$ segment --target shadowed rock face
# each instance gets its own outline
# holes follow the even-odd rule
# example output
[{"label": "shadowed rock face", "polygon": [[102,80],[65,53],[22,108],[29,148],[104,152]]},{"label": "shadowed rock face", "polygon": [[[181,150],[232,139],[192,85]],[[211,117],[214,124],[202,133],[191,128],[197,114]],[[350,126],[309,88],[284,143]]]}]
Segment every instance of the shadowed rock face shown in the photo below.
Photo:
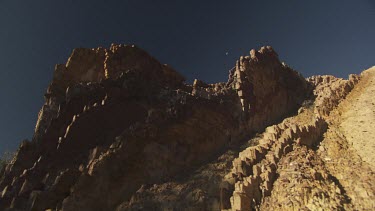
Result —
[{"label": "shadowed rock face", "polygon": [[[190,176],[195,170],[230,148],[239,146],[245,138],[296,111],[312,90],[308,82],[299,74],[280,62],[277,55],[271,47],[263,47],[258,51],[252,50],[249,56],[241,57],[230,73],[228,83],[207,84],[197,79],[192,86],[184,83],[184,77],[167,65],[162,64],[142,50],[134,46],[120,45],[113,45],[108,49],[75,49],[65,65],[56,65],[53,79],[45,95],[46,101],[39,114],[32,142],[26,141],[22,143],[13,162],[7,166],[2,175],[0,182],[2,193],[0,200],[0,209],[27,210],[43,210],[47,209],[66,210],[123,210],[132,209],[142,203],[135,197],[140,190],[145,190],[152,184],[161,184]],[[200,205],[193,209],[213,209],[212,201],[199,199]],[[151,209],[162,209],[161,204],[149,203],[146,199],[143,204]],[[183,207],[171,207],[177,209]]]}]

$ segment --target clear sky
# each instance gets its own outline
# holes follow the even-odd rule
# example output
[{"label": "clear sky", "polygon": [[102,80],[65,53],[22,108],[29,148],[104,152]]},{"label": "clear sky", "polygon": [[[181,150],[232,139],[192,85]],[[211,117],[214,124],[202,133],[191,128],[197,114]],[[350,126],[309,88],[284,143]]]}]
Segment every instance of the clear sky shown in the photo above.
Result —
[{"label": "clear sky", "polygon": [[371,0],[290,0],[286,1],[276,0],[272,1],[238,0],[187,1],[165,0],[132,0],[110,1],[88,0],[0,0],[0,94],[1,98],[0,109],[0,153],[6,150],[14,151],[23,139],[31,138],[39,110],[43,103],[43,95],[51,79],[55,63],[65,63],[73,48],[82,47],[108,47],[112,43],[135,44],[144,49],[163,63],[167,63],[186,76],[189,82],[198,77],[208,82],[226,81],[228,69],[233,66],[240,55],[247,55],[252,48],[257,49],[264,45],[271,45],[288,65],[302,73],[305,77],[317,74],[331,74],[345,78],[350,73],[358,73],[375,64],[375,1]]}]

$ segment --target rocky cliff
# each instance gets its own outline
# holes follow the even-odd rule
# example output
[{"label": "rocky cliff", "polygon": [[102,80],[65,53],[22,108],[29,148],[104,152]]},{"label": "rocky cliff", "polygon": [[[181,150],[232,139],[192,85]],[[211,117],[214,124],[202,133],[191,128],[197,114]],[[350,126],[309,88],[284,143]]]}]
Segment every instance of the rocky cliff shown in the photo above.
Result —
[{"label": "rocky cliff", "polygon": [[[52,81],[45,95],[45,103],[40,111],[33,139],[22,143],[13,161],[1,171],[0,190],[0,210],[220,210],[287,209],[357,209],[346,189],[320,156],[321,143],[333,122],[329,120],[336,108],[360,80],[359,76],[351,75],[348,81],[330,76],[317,76],[306,79],[279,60],[276,52],[270,47],[250,51],[250,55],[241,57],[230,72],[227,83],[208,84],[198,79],[191,85],[186,83],[184,78],[170,66],[163,64],[138,47],[127,45],[113,45],[108,49],[75,49],[66,64],[56,65]],[[367,201],[364,207],[372,204]]]}]

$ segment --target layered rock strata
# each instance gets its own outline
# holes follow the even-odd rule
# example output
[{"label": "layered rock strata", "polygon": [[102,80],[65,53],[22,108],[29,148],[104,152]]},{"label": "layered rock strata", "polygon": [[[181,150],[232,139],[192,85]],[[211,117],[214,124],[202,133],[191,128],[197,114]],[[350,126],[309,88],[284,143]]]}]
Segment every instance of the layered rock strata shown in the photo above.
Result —
[{"label": "layered rock strata", "polygon": [[[151,184],[161,184],[183,178],[230,148],[238,146],[252,134],[296,111],[305,99],[310,95],[311,87],[300,74],[280,62],[276,54],[271,47],[263,47],[258,51],[252,50],[249,56],[241,57],[231,74],[227,83],[209,84],[196,80],[193,85],[184,84],[184,78],[170,67],[162,64],[142,50],[134,46],[120,45],[112,45],[110,49],[75,49],[65,65],[57,65],[50,85],[45,96],[46,101],[39,115],[33,140],[22,143],[13,162],[2,172],[0,183],[2,194],[0,200],[0,209],[21,210],[126,210],[133,209],[139,192],[146,192]],[[200,205],[195,208],[205,210],[214,208],[218,203],[198,197],[201,193],[196,193]],[[151,209],[162,209],[165,204],[151,204]]]},{"label": "layered rock strata", "polygon": [[314,91],[314,95],[316,96],[315,103],[315,107],[316,113],[324,116],[328,116],[331,111],[336,107],[337,107],[340,102],[345,99],[346,95],[353,89],[355,84],[357,84],[359,80],[359,76],[354,74],[350,74],[348,80],[347,80],[329,75],[318,76],[314,76],[307,78],[307,82],[308,81],[313,84],[315,88]]},{"label": "layered rock strata", "polygon": [[230,198],[230,207],[226,206],[222,207],[222,210],[326,210],[338,210],[342,209],[355,210],[350,198],[339,180],[330,171],[330,167],[325,164],[328,160],[320,155],[321,143],[328,127],[332,127],[329,115],[350,92],[359,81],[360,75],[350,75],[349,80],[340,79],[332,76],[314,76],[306,79],[314,85],[314,98],[306,100],[296,116],[286,119],[282,123],[267,128],[258,145],[250,147],[239,153],[239,157],[233,160],[233,170],[223,180],[230,184],[234,184],[234,191]]},{"label": "layered rock strata", "polygon": [[[317,153],[324,161],[327,170],[338,180],[350,202],[351,207],[345,208],[348,210],[372,210],[375,206],[375,172],[371,160],[374,156],[373,151],[373,131],[367,129],[374,125],[374,105],[372,95],[375,88],[375,70],[374,67],[361,73],[360,78],[360,82],[339,106],[328,116],[329,128],[324,137]],[[348,118],[349,114],[353,118]]]},{"label": "layered rock strata", "polygon": [[[326,132],[328,126],[332,127],[328,116],[321,111],[333,111],[354,87],[358,83],[360,76],[353,76],[348,80],[340,79],[329,76],[316,76],[311,78],[319,78],[332,77],[332,82],[342,85],[334,85],[330,88],[324,85],[327,81],[321,80],[313,85],[315,95],[310,96],[303,102],[296,115],[286,119],[280,123],[267,128],[264,133],[252,137],[240,147],[235,147],[217,155],[216,158],[182,178],[162,183],[142,186],[132,197],[129,203],[122,204],[118,209],[135,210],[263,210],[317,210],[321,209],[334,210],[354,210],[361,207],[368,207],[359,203],[360,199],[365,203],[371,200],[371,192],[366,192],[361,195],[352,195],[357,197],[357,203],[353,206],[353,199],[344,185],[349,184],[348,179],[342,180],[332,170],[330,166],[336,164],[326,156],[322,156],[322,140],[331,129]],[[352,189],[357,190],[372,190],[366,186],[355,185]],[[209,86],[203,84],[199,81],[195,81],[193,86],[198,86],[208,90]],[[366,202],[361,197],[366,194],[370,194]],[[328,88],[330,95],[326,95]],[[332,148],[340,150],[337,146]],[[342,87],[350,87],[343,90]],[[330,99],[322,101],[318,99]],[[326,148],[323,152],[327,152]]]},{"label": "layered rock strata", "polygon": [[295,148],[302,145],[309,147],[316,146],[327,126],[325,122],[322,118],[318,117],[310,125],[290,125],[288,128],[285,123],[267,128],[263,138],[259,141],[259,145],[254,147],[250,147],[239,153],[239,157],[233,161],[233,169],[231,175],[229,177],[233,176],[236,181],[233,196],[230,198],[232,210],[251,210],[256,208],[264,199],[266,197],[271,195],[272,188],[277,176],[278,162]]}]

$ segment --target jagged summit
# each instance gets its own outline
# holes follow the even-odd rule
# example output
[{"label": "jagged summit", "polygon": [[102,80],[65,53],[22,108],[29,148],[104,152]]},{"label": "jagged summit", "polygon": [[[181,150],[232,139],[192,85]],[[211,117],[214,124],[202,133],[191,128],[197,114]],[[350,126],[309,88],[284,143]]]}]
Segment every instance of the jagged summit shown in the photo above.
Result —
[{"label": "jagged summit", "polygon": [[145,77],[144,80],[148,80],[156,82],[162,81],[174,86],[182,82],[186,79],[166,64],[161,64],[146,52],[134,45],[115,45],[113,43],[109,49],[100,48],[92,49],[88,49],[82,48],[74,49],[66,64],[62,64],[56,65],[52,82],[46,94],[60,94],[59,91],[64,92],[67,87],[80,83],[86,83],[88,82],[97,83],[103,80],[110,79],[114,80],[120,77],[121,75],[132,71]]},{"label": "jagged summit", "polygon": [[[354,75],[348,80],[319,76],[306,79],[279,60],[276,52],[269,46],[250,51],[250,55],[240,57],[231,71],[227,82],[208,84],[196,79],[192,85],[185,83],[185,78],[169,66],[162,64],[143,50],[132,45],[113,45],[108,49],[75,49],[66,64],[56,65],[52,81],[45,96],[45,103],[40,111],[33,140],[22,143],[14,160],[2,170],[0,182],[0,209],[5,210],[218,210],[243,210],[276,208],[270,202],[280,203],[271,193],[280,191],[278,176],[284,172],[284,160],[296,152],[301,157],[306,153],[312,156],[328,126],[327,120],[331,112],[359,81],[359,77]],[[335,203],[330,208],[348,203],[341,195],[337,198],[329,194]],[[265,127],[278,124],[265,132],[261,141],[253,135],[264,132]],[[313,177],[328,184],[331,177]],[[253,145],[259,141],[260,145],[249,149],[249,142]],[[329,174],[319,168],[316,174]],[[287,117],[295,114],[296,116],[280,122]]]},{"label": "jagged summit", "polygon": [[39,134],[44,132],[45,128],[44,126],[48,125],[52,118],[56,117],[60,105],[64,105],[67,99],[81,90],[91,86],[86,84],[99,84],[104,85],[110,81],[118,81],[118,83],[125,83],[124,80],[133,80],[133,82],[128,81],[128,87],[137,82],[137,86],[149,88],[149,90],[142,90],[145,92],[152,92],[156,87],[167,86],[174,88],[182,85],[186,78],[182,76],[171,67],[165,64],[161,64],[146,52],[134,45],[114,45],[113,43],[109,49],[100,48],[92,49],[88,49],[82,48],[74,49],[66,64],[60,64],[56,65],[53,75],[53,79],[49,86],[45,95],[45,104],[40,112],[37,124],[35,130],[34,140],[39,139]]}]

